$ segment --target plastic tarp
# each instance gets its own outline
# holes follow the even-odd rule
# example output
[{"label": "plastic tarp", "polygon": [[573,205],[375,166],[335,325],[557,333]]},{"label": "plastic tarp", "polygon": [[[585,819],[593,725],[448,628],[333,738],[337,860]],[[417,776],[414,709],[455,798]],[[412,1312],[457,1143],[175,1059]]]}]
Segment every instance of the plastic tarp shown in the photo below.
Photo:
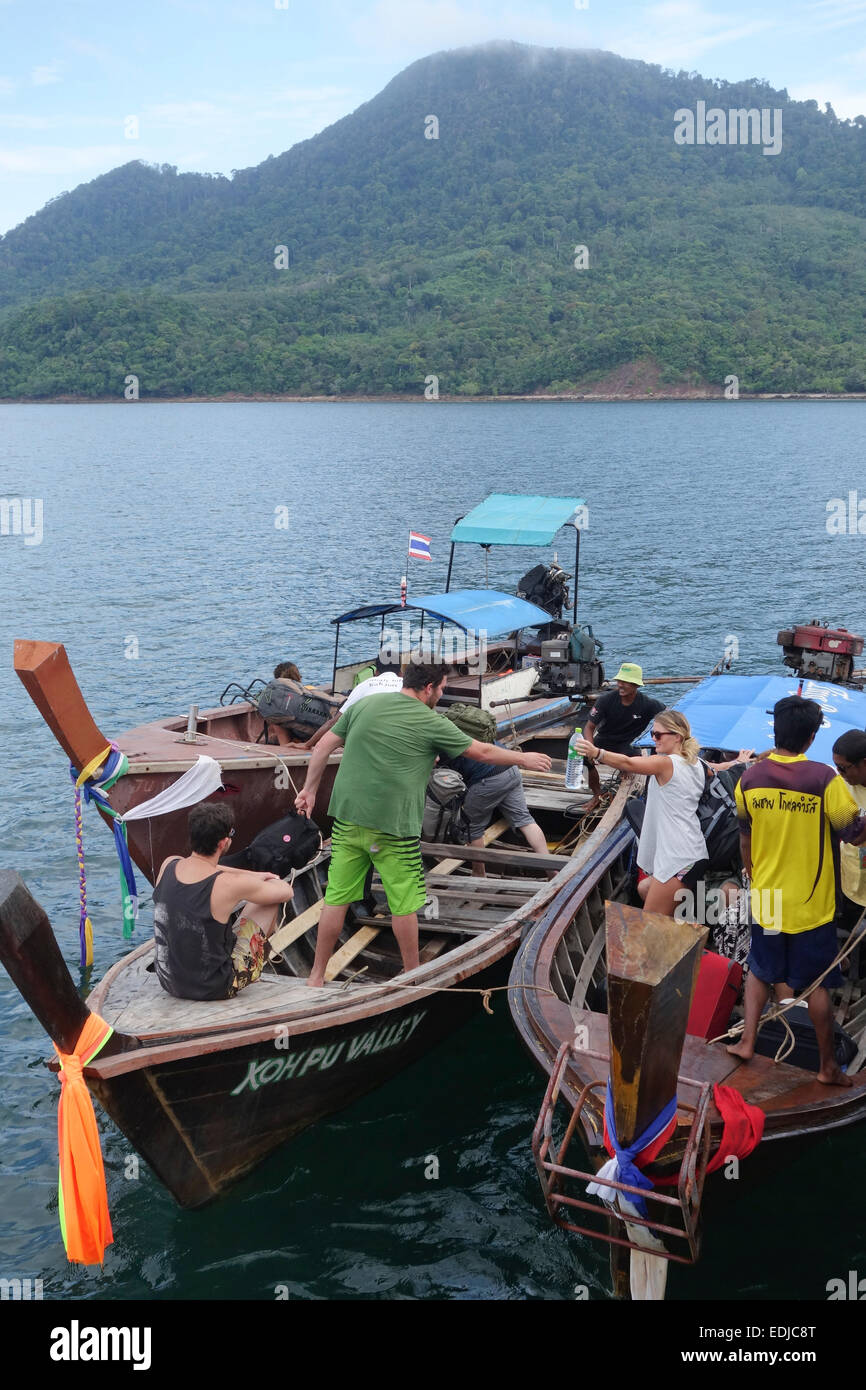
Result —
[{"label": "plastic tarp", "polygon": [[[709,678],[687,693],[675,706],[689,721],[694,734],[702,746],[736,752],[742,748],[752,748],[758,753],[774,746],[772,709],[780,699],[798,693],[801,681],[796,677],[723,674]],[[825,720],[806,756],[833,765],[832,747],[837,738],[848,729],[866,730],[866,693],[821,681],[803,680],[801,695],[820,703]],[[645,734],[638,742],[649,745],[652,741]]]},{"label": "plastic tarp", "polygon": [[582,498],[572,498],[492,494],[455,524],[451,537],[451,542],[473,542],[485,545],[513,545],[536,546],[550,544],[559,530],[573,518],[578,508],[585,505]]},{"label": "plastic tarp", "polygon": [[343,623],[366,617],[422,610],[432,620],[450,623],[459,628],[494,637],[527,627],[551,623],[551,615],[545,610],[513,595],[491,590],[463,590],[446,593],[421,595],[407,602],[405,609],[398,603],[387,605],[371,605],[351,611],[331,621],[337,623]]}]

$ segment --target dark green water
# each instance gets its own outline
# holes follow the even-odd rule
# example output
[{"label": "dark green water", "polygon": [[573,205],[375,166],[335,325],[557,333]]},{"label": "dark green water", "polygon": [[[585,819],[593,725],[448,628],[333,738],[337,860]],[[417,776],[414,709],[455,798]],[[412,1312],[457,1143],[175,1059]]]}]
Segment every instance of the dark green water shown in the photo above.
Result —
[{"label": "dark green water", "polygon": [[[18,870],[52,919],[68,962],[76,961],[78,905],[71,794],[64,759],[11,672],[11,640],[18,635],[64,640],[95,718],[107,734],[216,698],[229,679],[267,673],[278,658],[296,658],[308,679],[329,668],[328,618],[357,601],[389,597],[399,581],[409,526],[433,536],[434,561],[409,572],[416,592],[443,587],[452,521],[491,490],[583,495],[590,502],[590,528],[584,539],[580,610],[607,642],[608,661],[638,660],[648,672],[709,671],[732,632],[740,643],[739,671],[780,671],[775,630],[816,614],[864,631],[862,537],[828,535],[825,504],[858,485],[866,439],[864,407],[815,403],[686,405],[660,404],[611,406],[278,406],[0,407],[4,496],[44,497],[45,531],[41,546],[1,537],[3,864]],[[585,1284],[592,1300],[608,1298],[606,1254],[553,1228],[544,1212],[528,1144],[544,1087],[513,1035],[504,999],[387,1086],[304,1134],[205,1212],[180,1211],[112,1126],[100,1116],[115,1239],[102,1272],[72,1270],[65,1261],[56,1215],[56,1082],[41,1066],[47,1041],[4,973],[0,978],[0,1027],[6,1064],[0,1079],[0,1276],[42,1277],[45,1298],[570,1299]],[[866,1127],[854,1127],[799,1150],[770,1148],[735,1181],[715,1178],[705,1200],[704,1258],[696,1269],[670,1272],[669,1300],[824,1299],[827,1281],[865,1267],[866,1201],[861,1183]],[[90,814],[85,833],[98,979],[122,953],[115,863],[109,837]],[[508,551],[491,557],[490,580],[507,587],[541,555]],[[481,583],[484,561],[468,550],[458,561],[458,585]],[[290,506],[289,533],[274,529],[274,508]],[[129,635],[139,637],[139,659],[123,657]],[[150,928],[145,906],[137,940]]]}]

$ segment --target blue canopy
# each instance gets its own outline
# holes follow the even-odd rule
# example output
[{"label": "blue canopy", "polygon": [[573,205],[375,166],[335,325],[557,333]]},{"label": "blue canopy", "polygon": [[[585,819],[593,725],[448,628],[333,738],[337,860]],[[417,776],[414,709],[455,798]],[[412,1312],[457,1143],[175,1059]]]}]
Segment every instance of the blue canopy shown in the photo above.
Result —
[{"label": "blue canopy", "polygon": [[577,509],[585,504],[582,498],[571,498],[492,494],[456,523],[451,535],[451,542],[474,542],[486,545],[515,545],[536,546],[550,544],[559,530],[573,519]]},{"label": "blue canopy", "polygon": [[413,610],[424,612],[434,620],[449,623],[464,630],[486,633],[488,637],[499,636],[522,628],[551,623],[551,615],[545,610],[513,595],[494,590],[464,590],[438,594],[425,594],[408,601],[404,609],[399,603],[363,606],[332,619],[332,623],[341,623]]},{"label": "blue canopy", "polygon": [[[723,674],[708,678],[684,696],[675,706],[689,721],[694,735],[703,747],[736,751],[747,747],[759,752],[774,746],[772,710],[778,700],[799,693],[799,677],[735,675]],[[806,755],[833,766],[832,745],[841,734],[850,729],[866,730],[866,692],[853,690],[826,682],[804,680],[801,695],[819,703],[824,711],[824,722]],[[642,744],[650,741],[646,735],[639,740]]]}]

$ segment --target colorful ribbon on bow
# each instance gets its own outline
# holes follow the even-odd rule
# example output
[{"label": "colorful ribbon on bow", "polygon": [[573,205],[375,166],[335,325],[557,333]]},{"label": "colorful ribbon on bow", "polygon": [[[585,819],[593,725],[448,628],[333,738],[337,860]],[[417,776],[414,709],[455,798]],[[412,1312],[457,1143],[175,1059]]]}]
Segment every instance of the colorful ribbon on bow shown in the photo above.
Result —
[{"label": "colorful ribbon on bow", "polygon": [[92,1102],[83,1074],[83,1068],[94,1059],[112,1035],[113,1029],[98,1015],[91,1012],[72,1051],[64,1054],[54,1045],[60,1064],[61,1093],[58,1109],[59,1180],[58,1189],[60,1225],[68,1260],[87,1264],[103,1263],[105,1247],[113,1241],[100,1141]]},{"label": "colorful ribbon on bow", "polygon": [[128,848],[126,827],[117,818],[118,814],[111,806],[105,794],[128,769],[128,760],[113,742],[80,771],[70,764],[70,775],[75,787],[75,810],[76,844],[79,872],[80,917],[79,926],[80,950],[80,964],[83,969],[93,964],[93,931],[87,908],[86,883],[83,843],[82,796],[85,804],[92,801],[111,818],[120,871],[120,884],[122,903],[123,935],[126,940],[131,937],[138,910],[137,888]]}]

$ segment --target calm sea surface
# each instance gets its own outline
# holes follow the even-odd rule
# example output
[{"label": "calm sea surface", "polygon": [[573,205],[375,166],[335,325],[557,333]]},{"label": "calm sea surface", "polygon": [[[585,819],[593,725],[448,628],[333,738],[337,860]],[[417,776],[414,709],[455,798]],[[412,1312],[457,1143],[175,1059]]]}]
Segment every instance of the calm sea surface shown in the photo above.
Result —
[{"label": "calm sea surface", "polygon": [[[739,671],[782,671],[774,634],[795,619],[828,618],[863,633],[866,537],[828,535],[827,503],[865,485],[866,407],[857,404],[720,402],[576,405],[189,404],[95,406],[0,406],[0,496],[43,499],[43,539],[0,535],[0,727],[3,865],[18,870],[49,914],[76,979],[78,909],[72,795],[65,760],[11,670],[14,637],[62,640],[97,723],[109,736],[157,716],[215,703],[227,682],[269,674],[277,659],[295,659],[308,680],[330,671],[331,617],[358,602],[397,597],[410,526],[432,536],[433,562],[411,562],[410,587],[416,593],[444,588],[450,527],[490,491],[582,496],[590,507],[583,541],[579,613],[606,642],[608,667],[629,658],[652,674],[709,672],[731,633],[740,645]],[[0,970],[0,1255],[0,1275],[42,1277],[45,1298],[272,1298],[278,1284],[293,1298],[569,1299],[581,1283],[598,1299],[607,1298],[607,1255],[552,1228],[543,1209],[528,1145],[543,1086],[515,1039],[503,1000],[389,1085],[282,1149],[220,1202],[200,1213],[181,1212],[144,1165],[134,1178],[127,1141],[99,1114],[115,1237],[102,1272],[72,1269],[65,1260],[56,1212],[56,1080],[42,1067],[46,1037]],[[704,1257],[695,1271],[672,1269],[667,1296],[682,1299],[824,1298],[826,1281],[864,1267],[866,1256],[865,1127],[840,1132],[799,1153],[774,1153],[759,1180],[715,1181],[706,1200]],[[91,811],[84,830],[97,955],[90,986],[122,955],[116,865],[110,838]],[[490,586],[508,587],[546,552],[506,550],[490,554]],[[484,552],[461,546],[454,569],[457,588],[484,583]],[[439,1158],[439,1180],[424,1178],[428,1155]],[[558,559],[570,569],[571,546],[565,542]],[[149,929],[145,906],[137,939]]]}]

